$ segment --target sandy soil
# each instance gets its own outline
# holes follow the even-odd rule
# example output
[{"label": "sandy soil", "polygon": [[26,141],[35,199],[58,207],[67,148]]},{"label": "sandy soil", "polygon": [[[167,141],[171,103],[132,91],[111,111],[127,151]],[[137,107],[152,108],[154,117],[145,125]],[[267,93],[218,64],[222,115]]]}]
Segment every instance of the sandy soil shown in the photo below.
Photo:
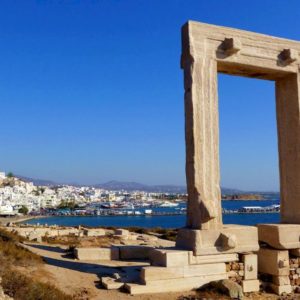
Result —
[{"label": "sandy soil", "polygon": [[[46,263],[42,268],[29,270],[28,268],[26,272],[39,279],[53,284],[70,295],[74,295],[74,299],[104,300],[108,299],[113,300],[133,299],[136,300],[150,300],[205,299],[229,299],[224,296],[218,296],[210,292],[206,292],[166,293],[147,295],[132,296],[124,292],[113,290],[109,291],[101,288],[99,282],[101,274],[107,274],[123,268],[134,268],[147,263],[136,262],[108,261],[110,262],[88,261],[81,261],[75,260],[66,256],[63,246],[48,245],[29,243],[26,247],[33,252],[42,256]],[[245,300],[252,300],[265,299],[272,300],[279,299],[277,295],[265,294],[255,293],[244,297]]]}]

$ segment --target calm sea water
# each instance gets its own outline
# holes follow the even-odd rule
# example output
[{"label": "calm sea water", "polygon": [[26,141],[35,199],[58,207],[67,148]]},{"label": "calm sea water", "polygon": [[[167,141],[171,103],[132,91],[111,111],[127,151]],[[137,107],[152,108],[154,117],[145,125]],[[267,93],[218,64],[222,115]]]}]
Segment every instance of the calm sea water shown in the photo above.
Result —
[{"label": "calm sea water", "polygon": [[[37,219],[26,221],[29,224],[42,224],[68,226],[76,226],[80,225],[93,226],[110,226],[123,227],[136,226],[148,228],[154,227],[171,228],[179,228],[185,225],[186,215],[178,215],[176,216],[90,216],[79,216],[53,217]],[[229,214],[223,215],[223,220],[224,224],[230,224],[253,225],[260,223],[279,223],[279,213],[271,213],[269,214]],[[222,201],[222,206],[227,209],[235,209],[244,206],[268,206],[274,204],[278,204],[280,200],[258,201]]]}]

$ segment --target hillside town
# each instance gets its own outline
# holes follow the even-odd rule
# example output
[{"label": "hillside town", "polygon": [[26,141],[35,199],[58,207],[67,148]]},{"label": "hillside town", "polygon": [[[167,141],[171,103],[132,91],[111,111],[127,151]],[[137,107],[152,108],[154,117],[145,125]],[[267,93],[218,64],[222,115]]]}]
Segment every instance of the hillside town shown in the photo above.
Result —
[{"label": "hillside town", "polygon": [[26,181],[16,177],[11,173],[6,174],[0,171],[0,215],[15,215],[19,213],[24,213],[24,208],[27,213],[38,214],[43,210],[70,207],[83,208],[87,206],[97,204],[103,208],[132,208],[133,206],[143,207],[156,206],[169,207],[176,206],[179,204],[168,200],[185,199],[186,195],[147,192],[143,191],[131,191],[129,192],[124,190],[118,191],[109,190],[87,186],[57,185],[59,186],[38,186],[31,182]]}]

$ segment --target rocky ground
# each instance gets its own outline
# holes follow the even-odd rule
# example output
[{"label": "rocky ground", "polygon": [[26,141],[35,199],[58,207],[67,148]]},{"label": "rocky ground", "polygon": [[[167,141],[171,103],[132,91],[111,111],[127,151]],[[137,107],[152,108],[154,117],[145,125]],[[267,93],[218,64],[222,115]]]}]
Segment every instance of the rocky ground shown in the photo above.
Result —
[{"label": "rocky ground", "polygon": [[[105,274],[121,272],[128,269],[135,270],[146,262],[138,261],[93,261],[75,260],[68,251],[69,247],[75,243],[81,247],[104,246],[109,246],[113,244],[140,245],[152,245],[165,247],[174,245],[174,242],[161,239],[161,235],[156,233],[151,234],[139,233],[130,233],[129,237],[125,238],[119,237],[114,234],[112,230],[107,229],[110,234],[100,237],[91,237],[85,236],[79,237],[74,240],[75,236],[62,237],[64,236],[49,239],[45,239],[40,243],[29,241],[23,241],[22,248],[28,249],[32,255],[43,258],[44,263],[25,264],[21,264],[17,261],[13,261],[14,270],[19,272],[30,278],[33,282],[38,281],[54,287],[61,291],[68,296],[59,299],[64,299],[83,300],[102,300],[106,299],[115,300],[131,299],[138,300],[188,300],[229,299],[229,297],[220,293],[215,289],[210,287],[205,290],[192,292],[180,293],[165,293],[146,295],[131,296],[124,291],[112,290],[106,290],[101,287],[100,278]],[[295,296],[287,296],[279,297],[273,294],[269,294],[265,293],[253,293],[245,295],[243,299],[250,300],[266,299],[270,300],[281,299],[300,299]],[[10,298],[5,298],[0,288],[0,300]],[[57,298],[40,298],[40,299],[53,300]],[[28,299],[21,296],[20,300]],[[1,257],[1,246],[0,248],[0,259]]]}]

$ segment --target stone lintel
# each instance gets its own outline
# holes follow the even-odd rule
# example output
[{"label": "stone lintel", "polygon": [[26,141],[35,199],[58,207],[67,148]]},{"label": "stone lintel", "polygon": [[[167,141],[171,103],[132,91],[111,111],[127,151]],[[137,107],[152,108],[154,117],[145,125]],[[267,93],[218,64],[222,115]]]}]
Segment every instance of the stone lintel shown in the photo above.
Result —
[{"label": "stone lintel", "polygon": [[[231,28],[191,21],[189,21],[182,27],[182,39],[183,43],[181,64],[182,68],[192,60],[195,61],[202,57],[212,58],[216,60],[218,64],[218,71],[230,74],[238,75],[242,76],[275,80],[283,77],[291,73],[298,73],[298,68],[297,64],[293,63],[297,58],[297,54],[300,50],[300,44],[298,41],[279,38],[262,34]],[[279,63],[283,62],[282,55],[286,63]],[[238,51],[238,55],[231,55],[237,53]],[[224,51],[225,49],[230,52]]]}]

